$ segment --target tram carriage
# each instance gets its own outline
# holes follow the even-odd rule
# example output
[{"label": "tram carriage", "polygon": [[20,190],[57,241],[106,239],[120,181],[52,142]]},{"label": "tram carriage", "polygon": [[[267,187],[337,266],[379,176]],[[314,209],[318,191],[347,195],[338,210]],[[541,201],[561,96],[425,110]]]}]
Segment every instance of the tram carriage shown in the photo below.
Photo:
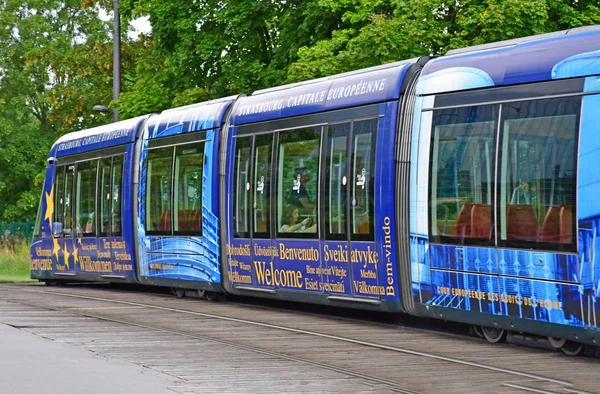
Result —
[{"label": "tram carriage", "polygon": [[599,195],[600,175],[594,168],[600,146],[596,130],[600,114],[600,27],[588,27],[452,51],[439,58],[424,57],[325,78],[202,103],[66,135],[56,142],[50,153],[31,255],[31,278],[49,282],[65,280],[129,282],[197,290],[212,297],[222,293],[273,298],[432,317],[472,324],[491,342],[501,341],[510,330],[550,337],[550,343],[571,355],[600,341],[599,325],[600,265],[595,251],[600,209],[593,196]]}]

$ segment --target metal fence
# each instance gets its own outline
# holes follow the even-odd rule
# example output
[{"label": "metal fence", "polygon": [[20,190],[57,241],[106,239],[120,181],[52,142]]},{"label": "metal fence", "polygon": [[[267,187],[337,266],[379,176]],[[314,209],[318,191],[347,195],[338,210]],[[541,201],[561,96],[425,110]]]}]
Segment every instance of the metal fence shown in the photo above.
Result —
[{"label": "metal fence", "polygon": [[33,236],[33,232],[35,224],[34,220],[23,222],[0,223],[0,244],[8,244],[16,241],[23,242],[21,241],[31,242]]}]

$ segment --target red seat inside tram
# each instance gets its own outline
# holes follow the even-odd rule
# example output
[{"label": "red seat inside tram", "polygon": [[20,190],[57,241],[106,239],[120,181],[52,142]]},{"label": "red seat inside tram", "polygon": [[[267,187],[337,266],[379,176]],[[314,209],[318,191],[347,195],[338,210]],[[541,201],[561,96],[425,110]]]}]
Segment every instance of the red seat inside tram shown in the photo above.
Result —
[{"label": "red seat inside tram", "polygon": [[462,238],[472,238],[489,239],[491,236],[491,205],[481,204],[464,204],[461,209],[458,216],[455,227],[455,236]]},{"label": "red seat inside tram", "polygon": [[196,210],[192,210],[189,223],[189,230],[192,231],[200,231],[201,227],[201,218],[200,209],[194,209]]},{"label": "red seat inside tram", "polygon": [[170,224],[171,218],[171,214],[170,210],[164,210],[166,211],[162,211],[159,221],[158,226],[158,230],[161,231],[168,231],[171,229]]},{"label": "red seat inside tram", "polygon": [[569,205],[565,206],[553,206],[549,207],[544,220],[540,234],[540,242],[559,243],[564,243],[568,244],[572,243],[573,239],[572,206]]},{"label": "red seat inside tram", "polygon": [[491,205],[475,204],[472,209],[471,218],[471,238],[478,238],[487,239],[491,238],[491,217],[492,209]]},{"label": "red seat inside tram", "polygon": [[471,234],[471,219],[472,211],[474,204],[464,204],[461,208],[456,223],[455,228],[456,228],[455,232],[455,236],[461,238],[470,238]]},{"label": "red seat inside tram", "polygon": [[516,241],[537,242],[539,233],[539,225],[532,206],[523,204],[513,205],[507,205],[507,240],[512,241]]}]

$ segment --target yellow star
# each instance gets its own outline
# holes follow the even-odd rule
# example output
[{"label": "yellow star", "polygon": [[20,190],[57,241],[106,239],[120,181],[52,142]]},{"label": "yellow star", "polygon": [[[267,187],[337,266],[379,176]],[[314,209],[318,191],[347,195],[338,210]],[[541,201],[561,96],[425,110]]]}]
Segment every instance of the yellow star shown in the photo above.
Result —
[{"label": "yellow star", "polygon": [[46,210],[44,218],[44,220],[48,219],[49,221],[51,231],[52,229],[53,221],[54,203],[53,199],[54,189],[54,183],[49,194],[47,193],[45,194],[46,204]]},{"label": "yellow star", "polygon": [[58,253],[60,250],[61,249],[57,238],[53,238],[53,245],[54,243],[53,252],[54,256],[55,255],[57,263],[58,261]]},{"label": "yellow star", "polygon": [[78,264],[78,249],[74,245],[72,255],[74,259],[74,265]]},{"label": "yellow star", "polygon": [[70,254],[68,251],[67,244],[65,241],[64,247],[64,251],[63,249],[64,255],[64,263],[68,270],[69,268],[70,270],[69,262],[69,258]]},{"label": "yellow star", "polygon": [[82,238],[78,238],[77,244],[78,243],[81,247],[82,243]]}]

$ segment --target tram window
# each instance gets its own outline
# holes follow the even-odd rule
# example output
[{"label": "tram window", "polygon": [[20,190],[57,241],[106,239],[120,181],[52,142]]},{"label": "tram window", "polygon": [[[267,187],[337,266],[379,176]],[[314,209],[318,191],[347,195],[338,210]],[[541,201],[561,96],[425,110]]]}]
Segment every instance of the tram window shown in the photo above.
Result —
[{"label": "tram window", "polygon": [[117,156],[113,158],[112,165],[112,187],[111,191],[112,203],[112,213],[111,217],[112,223],[112,236],[122,236],[122,231],[121,226],[122,216],[121,212],[122,186],[123,163],[124,157],[122,156]]},{"label": "tram window", "polygon": [[495,144],[499,106],[475,106],[471,107],[439,110],[433,113],[433,125],[430,170],[430,233],[433,240],[463,244],[490,244],[494,230],[493,216]]},{"label": "tram window", "polygon": [[64,203],[63,207],[64,211],[64,224],[63,228],[64,236],[67,237],[71,236],[72,232],[73,223],[72,218],[72,206],[73,202],[72,200],[74,173],[75,165],[71,165],[66,167],[65,182]]},{"label": "tram window", "polygon": [[97,170],[98,160],[93,161],[77,163],[76,184],[75,219],[75,235],[78,237],[87,237],[96,235],[96,186]]},{"label": "tram window", "polygon": [[253,193],[254,203],[253,216],[254,236],[262,238],[270,238],[270,194],[271,160],[272,152],[273,134],[261,135],[255,137],[254,156],[254,168]]},{"label": "tram window", "polygon": [[99,198],[100,202],[99,206],[100,210],[100,235],[105,237],[109,235],[110,224],[109,220],[110,216],[110,184],[111,162],[111,158],[106,159],[102,159],[100,163],[100,175]]},{"label": "tram window", "polygon": [[281,132],[279,138],[279,156],[277,174],[278,178],[277,187],[277,212],[279,233],[284,237],[317,238],[317,214],[318,178],[321,127],[317,127]]},{"label": "tram window", "polygon": [[64,198],[64,189],[65,167],[63,166],[56,168],[56,176],[54,190],[54,206],[55,210],[54,215],[54,223],[62,223],[64,230],[64,212],[63,208]]},{"label": "tram window", "polygon": [[152,149],[148,151],[147,166],[146,193],[146,234],[171,234],[171,228],[172,169],[174,149],[171,147]]},{"label": "tram window", "polygon": [[351,175],[352,185],[351,205],[352,225],[352,239],[361,240],[374,240],[374,210],[373,206],[374,194],[374,173],[375,141],[377,126],[377,119],[371,119],[362,121],[354,122],[353,127],[353,143]]},{"label": "tram window", "polygon": [[504,104],[502,112],[502,127],[499,216],[500,224],[500,239],[505,246],[526,246],[547,249],[567,250],[574,247],[575,238],[575,213],[573,208],[576,188],[576,154],[578,116],[582,100],[578,97],[541,100]]},{"label": "tram window", "polygon": [[249,219],[250,177],[250,147],[251,143],[250,138],[235,138],[236,146],[234,168],[234,189],[233,193],[234,211],[233,217],[235,237],[249,238]]},{"label": "tram window", "polygon": [[350,133],[351,123],[344,123],[328,126],[328,133],[327,163],[325,177],[328,190],[327,191],[326,211],[328,216],[326,236],[330,239],[346,239],[346,220],[347,198],[348,176],[348,136]]},{"label": "tram window", "polygon": [[[42,188],[42,191],[39,203],[36,217],[35,226],[33,230],[33,237],[36,237],[40,235],[42,230],[42,205],[44,200],[45,194],[45,183]],[[54,198],[53,195],[52,198]],[[52,220],[52,218],[49,219]]]},{"label": "tram window", "polygon": [[175,160],[175,196],[174,201],[175,205],[174,210],[176,213],[173,218],[174,222],[174,234],[190,234],[201,235],[202,209],[202,188],[203,168],[204,142],[200,143],[188,144],[176,147]]}]

